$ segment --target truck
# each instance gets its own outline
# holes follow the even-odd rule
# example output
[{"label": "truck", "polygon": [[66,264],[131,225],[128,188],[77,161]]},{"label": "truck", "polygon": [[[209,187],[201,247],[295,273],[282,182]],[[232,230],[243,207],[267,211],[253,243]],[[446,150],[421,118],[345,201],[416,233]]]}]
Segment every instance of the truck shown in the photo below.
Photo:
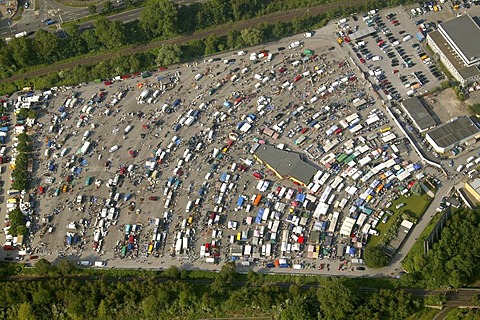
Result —
[{"label": "truck", "polygon": [[301,45],[300,41],[294,41],[296,42],[292,42],[289,46],[289,49],[293,49],[299,47]]},{"label": "truck", "polygon": [[15,38],[19,38],[26,37],[28,33],[25,31],[21,32],[20,32],[16,34],[15,33]]},{"label": "truck", "polygon": [[91,144],[91,142],[89,141],[85,141],[82,147],[81,148],[80,153],[85,155],[88,151]]},{"label": "truck", "polygon": [[102,261],[95,261],[94,264],[95,267],[104,267],[106,266],[106,262]]}]

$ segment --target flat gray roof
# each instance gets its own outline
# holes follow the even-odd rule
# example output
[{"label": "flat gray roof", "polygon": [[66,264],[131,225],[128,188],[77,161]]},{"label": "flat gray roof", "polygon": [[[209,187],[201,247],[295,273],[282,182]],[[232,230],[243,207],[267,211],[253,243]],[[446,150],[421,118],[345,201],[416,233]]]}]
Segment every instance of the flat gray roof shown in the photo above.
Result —
[{"label": "flat gray roof", "polygon": [[454,54],[453,55],[454,50],[446,41],[446,40],[442,34],[437,30],[428,33],[428,37],[430,37],[432,41],[436,44],[438,48],[441,52],[450,62],[454,67],[457,70],[464,68],[465,66],[464,62],[462,61],[458,55]]},{"label": "flat gray roof", "polygon": [[480,28],[470,15],[466,14],[451,20],[441,23],[440,26],[443,30],[450,38],[467,59],[469,61],[475,60],[480,58],[480,42],[477,40],[480,39]]},{"label": "flat gray roof", "polygon": [[473,66],[468,67],[458,70],[459,74],[461,75],[464,80],[468,80],[468,79],[479,75],[480,73],[480,71],[476,65],[471,65]]},{"label": "flat gray roof", "polygon": [[318,170],[316,167],[306,161],[305,156],[299,153],[279,149],[272,145],[263,144],[255,151],[255,155],[261,160],[269,165],[277,171],[281,175],[285,177],[292,177],[306,184],[309,183]]},{"label": "flat gray roof", "polygon": [[407,99],[402,102],[402,106],[408,114],[413,120],[417,127],[422,131],[426,130],[436,125],[436,121],[435,120],[428,111],[423,102],[417,97],[413,97],[408,99]]},{"label": "flat gray roof", "polygon": [[477,126],[469,117],[465,116],[461,116],[456,119],[437,127],[429,132],[427,134],[435,141],[437,145],[443,148],[446,148],[454,144],[467,139],[472,138],[480,134],[480,130]]},{"label": "flat gray roof", "polygon": [[373,27],[367,27],[369,28],[359,30],[347,36],[352,40],[357,40],[376,32],[376,29]]}]

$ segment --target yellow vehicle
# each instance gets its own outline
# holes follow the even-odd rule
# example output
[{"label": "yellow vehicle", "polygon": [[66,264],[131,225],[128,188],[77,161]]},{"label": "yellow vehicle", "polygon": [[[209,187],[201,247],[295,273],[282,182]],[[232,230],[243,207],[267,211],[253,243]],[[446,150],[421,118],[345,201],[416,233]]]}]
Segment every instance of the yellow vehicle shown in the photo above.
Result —
[{"label": "yellow vehicle", "polygon": [[340,44],[344,43],[342,42],[344,41],[340,38],[337,38],[337,42]]},{"label": "yellow vehicle", "polygon": [[391,127],[384,127],[386,128],[381,128],[380,131],[380,133],[384,133],[390,131],[391,129]]},{"label": "yellow vehicle", "polygon": [[189,216],[188,219],[188,224],[190,224],[191,225],[193,221],[193,217],[191,216]]},{"label": "yellow vehicle", "polygon": [[153,244],[149,244],[148,250],[148,254],[152,254],[153,248]]},{"label": "yellow vehicle", "polygon": [[458,10],[459,9],[459,5],[454,5],[453,8],[453,10]]},{"label": "yellow vehicle", "polygon": [[237,241],[241,241],[241,232],[238,232],[237,235]]},{"label": "yellow vehicle", "polygon": [[68,185],[63,185],[62,190],[63,193],[66,193],[68,190]]}]

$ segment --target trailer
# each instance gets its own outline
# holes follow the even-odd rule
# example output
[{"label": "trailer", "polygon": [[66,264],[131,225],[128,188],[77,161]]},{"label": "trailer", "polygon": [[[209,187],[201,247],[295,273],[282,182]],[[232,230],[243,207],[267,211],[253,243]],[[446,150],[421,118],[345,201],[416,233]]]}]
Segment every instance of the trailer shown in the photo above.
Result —
[{"label": "trailer", "polygon": [[81,148],[80,151],[81,154],[85,155],[88,151],[91,144],[91,142],[89,141],[85,141],[85,142]]}]

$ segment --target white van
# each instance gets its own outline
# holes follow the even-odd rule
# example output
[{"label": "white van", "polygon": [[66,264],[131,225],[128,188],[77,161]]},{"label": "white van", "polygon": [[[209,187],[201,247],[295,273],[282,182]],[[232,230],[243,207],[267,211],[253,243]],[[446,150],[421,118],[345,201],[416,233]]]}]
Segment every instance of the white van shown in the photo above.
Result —
[{"label": "white van", "polygon": [[463,170],[464,166],[463,164],[462,164],[458,166],[456,170],[457,172],[461,172]]},{"label": "white van", "polygon": [[110,154],[111,153],[112,153],[118,150],[119,149],[118,145],[115,145],[113,146],[109,149]]},{"label": "white van", "polygon": [[66,154],[68,150],[67,148],[63,148],[60,154],[60,157],[64,157]]},{"label": "white van", "polygon": [[133,127],[130,125],[129,125],[125,128],[124,133],[127,134],[131,131]]},{"label": "white van", "polygon": [[186,213],[189,213],[191,210],[193,205],[193,201],[190,200],[190,202],[189,200],[186,206]]}]

